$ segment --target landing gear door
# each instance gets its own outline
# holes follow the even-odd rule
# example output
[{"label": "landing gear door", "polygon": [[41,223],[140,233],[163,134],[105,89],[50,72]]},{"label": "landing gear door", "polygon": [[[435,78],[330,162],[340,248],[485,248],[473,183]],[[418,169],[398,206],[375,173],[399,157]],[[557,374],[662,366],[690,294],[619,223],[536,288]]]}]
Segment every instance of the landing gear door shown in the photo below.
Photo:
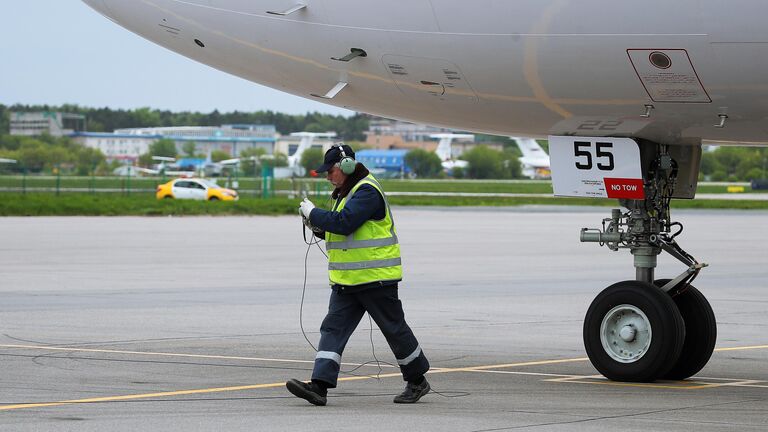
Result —
[{"label": "landing gear door", "polygon": [[645,198],[639,146],[634,140],[628,138],[549,136],[549,142],[554,196],[624,199],[641,200]]}]

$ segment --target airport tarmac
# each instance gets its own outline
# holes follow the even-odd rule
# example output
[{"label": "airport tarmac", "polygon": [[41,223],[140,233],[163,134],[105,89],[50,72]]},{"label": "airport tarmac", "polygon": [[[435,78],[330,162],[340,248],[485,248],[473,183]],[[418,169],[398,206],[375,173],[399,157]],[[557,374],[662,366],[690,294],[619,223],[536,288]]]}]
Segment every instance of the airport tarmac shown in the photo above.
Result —
[{"label": "airport tarmac", "polygon": [[[601,378],[586,358],[582,342],[582,319],[595,294],[614,282],[635,277],[630,254],[578,242],[580,227],[598,227],[610,209],[528,207],[498,209],[394,208],[403,253],[405,279],[400,288],[407,318],[434,369],[427,377],[435,390],[416,405],[394,405],[391,398],[404,387],[396,368],[366,365],[344,375],[326,407],[315,407],[288,394],[283,383],[290,378],[308,379],[314,355],[298,327],[306,251],[298,217],[0,218],[0,431],[248,430],[253,431],[495,431],[518,430],[563,431],[678,431],[765,430],[768,423],[768,268],[768,231],[764,227],[768,212],[688,210],[674,213],[686,228],[678,242],[692,254],[709,265],[694,283],[712,303],[718,321],[718,347],[707,367],[689,381],[640,384],[614,383]],[[309,340],[316,342],[328,299],[324,256],[315,248],[309,251],[303,321]],[[368,320],[364,319],[343,355],[344,371],[373,359]],[[683,271],[682,265],[666,256],[661,257],[657,277],[673,277]],[[372,331],[376,357],[383,361],[396,363],[381,334]]]}]

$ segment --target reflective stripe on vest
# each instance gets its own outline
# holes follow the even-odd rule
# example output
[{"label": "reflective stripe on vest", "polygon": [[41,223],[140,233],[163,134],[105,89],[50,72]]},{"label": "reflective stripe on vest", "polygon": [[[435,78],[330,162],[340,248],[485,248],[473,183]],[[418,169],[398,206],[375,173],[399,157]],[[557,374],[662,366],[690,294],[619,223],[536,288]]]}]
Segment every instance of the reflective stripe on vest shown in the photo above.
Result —
[{"label": "reflective stripe on vest", "polygon": [[372,247],[380,247],[398,244],[397,236],[393,233],[392,237],[382,239],[364,240],[354,240],[353,235],[347,236],[348,240],[326,244],[326,250],[341,249],[356,249]]},{"label": "reflective stripe on vest", "polygon": [[354,270],[371,269],[384,267],[401,266],[401,258],[394,258],[392,259],[377,260],[356,262],[338,263],[329,263],[329,270]]},{"label": "reflective stripe on vest", "polygon": [[326,248],[329,253],[329,277],[331,284],[337,284],[345,286],[353,286],[382,281],[399,281],[402,277],[402,271],[399,245],[390,208],[380,185],[373,176],[369,175],[357,183],[345,198],[339,201],[334,211],[342,211],[347,201],[362,185],[367,184],[375,188],[382,197],[385,204],[385,217],[381,220],[367,220],[353,234],[346,236],[326,232]]}]

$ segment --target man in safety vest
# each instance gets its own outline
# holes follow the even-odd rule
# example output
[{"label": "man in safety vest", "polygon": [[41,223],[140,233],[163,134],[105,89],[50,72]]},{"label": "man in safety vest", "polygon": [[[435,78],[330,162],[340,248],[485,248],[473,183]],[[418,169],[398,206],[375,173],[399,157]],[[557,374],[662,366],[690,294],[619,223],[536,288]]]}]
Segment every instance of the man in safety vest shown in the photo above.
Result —
[{"label": "man in safety vest", "polygon": [[354,160],[354,153],[350,146],[339,143],[325,153],[323,165],[317,169],[318,173],[327,172],[327,178],[335,188],[332,194],[335,202],[331,211],[316,208],[307,198],[301,203],[300,211],[317,236],[325,239],[329,258],[328,264],[331,293],[328,312],[320,328],[321,335],[310,384],[293,379],[285,384],[291,393],[316,405],[327,405],[327,389],[336,387],[344,347],[366,311],[380,328],[396,358],[406,384],[404,391],[393,399],[395,403],[414,403],[431,390],[424,376],[429,369],[429,363],[412,331],[406,322],[401,302],[398,297],[398,283],[402,278],[400,249],[390,207],[379,183],[362,164]]}]

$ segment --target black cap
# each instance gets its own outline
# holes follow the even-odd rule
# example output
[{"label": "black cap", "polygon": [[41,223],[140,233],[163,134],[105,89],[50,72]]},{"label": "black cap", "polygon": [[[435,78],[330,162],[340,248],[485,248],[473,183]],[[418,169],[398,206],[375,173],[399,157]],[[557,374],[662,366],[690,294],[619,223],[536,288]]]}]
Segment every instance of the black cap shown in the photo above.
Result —
[{"label": "black cap", "polygon": [[[328,150],[325,154],[324,159],[324,163],[320,167],[315,170],[317,173],[321,173],[329,171],[333,166],[341,161],[342,157],[341,151],[338,144],[336,144]],[[342,145],[342,147],[346,156],[354,159],[355,153],[349,145]]]}]

